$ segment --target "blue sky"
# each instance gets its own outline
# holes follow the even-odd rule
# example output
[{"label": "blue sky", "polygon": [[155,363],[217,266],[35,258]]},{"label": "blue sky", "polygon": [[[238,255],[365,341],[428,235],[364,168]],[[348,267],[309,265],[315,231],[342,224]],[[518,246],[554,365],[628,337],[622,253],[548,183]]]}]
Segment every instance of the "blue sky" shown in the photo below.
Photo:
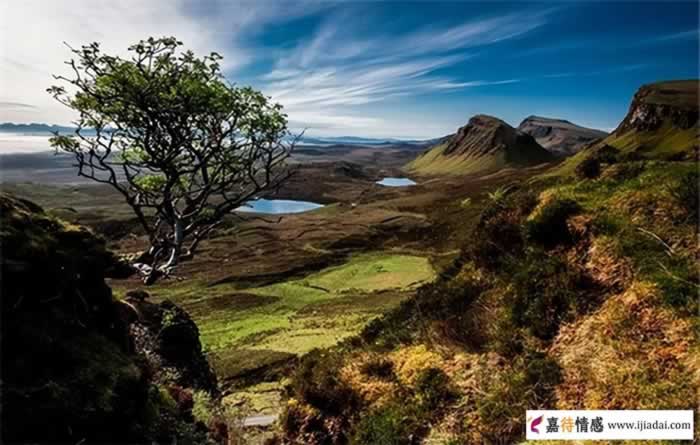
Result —
[{"label": "blue sky", "polygon": [[661,80],[698,77],[698,7],[696,2],[536,2],[342,2],[288,1],[243,3],[221,0],[198,2],[154,0],[150,2],[86,2],[66,0],[53,7],[37,0],[10,3],[9,14],[17,19],[3,22],[3,32],[21,35],[0,53],[0,80],[18,87],[0,92],[0,121],[39,121],[64,123],[71,118],[42,95],[50,73],[58,72],[68,55],[58,44],[63,40],[76,44],[94,40],[104,41],[106,49],[122,50],[130,43],[147,36],[173,34],[200,53],[214,49],[224,55],[226,76],[231,82],[257,87],[284,105],[293,129],[305,128],[310,135],[427,138],[451,133],[476,113],[492,114],[514,125],[530,114],[564,118],[580,124],[605,129],[614,128],[626,112],[632,95],[641,84]]}]

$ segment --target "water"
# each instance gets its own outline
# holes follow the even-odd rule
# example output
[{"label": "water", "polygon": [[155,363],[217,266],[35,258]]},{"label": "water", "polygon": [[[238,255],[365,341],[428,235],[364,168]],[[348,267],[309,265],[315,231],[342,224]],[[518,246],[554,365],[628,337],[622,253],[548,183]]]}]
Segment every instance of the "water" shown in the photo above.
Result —
[{"label": "water", "polygon": [[311,202],[294,200],[270,199],[259,199],[247,202],[245,205],[238,208],[235,210],[242,212],[256,213],[273,214],[278,214],[299,213],[316,209],[323,207],[323,205]]},{"label": "water", "polygon": [[416,185],[416,182],[412,180],[407,178],[397,177],[386,177],[376,183],[383,186],[395,187],[399,187]]}]

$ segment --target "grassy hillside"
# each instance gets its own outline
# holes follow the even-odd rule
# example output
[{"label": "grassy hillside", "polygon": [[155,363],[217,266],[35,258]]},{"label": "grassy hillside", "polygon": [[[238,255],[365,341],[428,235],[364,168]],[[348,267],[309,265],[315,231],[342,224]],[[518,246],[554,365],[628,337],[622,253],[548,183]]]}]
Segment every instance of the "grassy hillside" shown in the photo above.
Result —
[{"label": "grassy hillside", "polygon": [[459,129],[457,133],[447,140],[433,147],[406,165],[405,169],[415,174],[432,176],[439,175],[447,175],[488,174],[508,167],[516,168],[532,166],[552,161],[554,156],[536,143],[533,137],[513,128],[501,120],[490,116],[478,115],[471,118],[467,125]]},{"label": "grassy hillside", "polygon": [[461,175],[483,173],[497,170],[507,166],[504,153],[499,153],[490,155],[478,156],[448,156],[443,154],[447,147],[447,143],[443,143],[430,149],[412,161],[405,167],[408,171],[425,175]]},{"label": "grassy hillside", "polygon": [[309,443],[399,444],[420,438],[430,443],[516,443],[523,440],[522,426],[524,409],[693,409],[700,384],[700,365],[697,346],[699,268],[697,260],[698,172],[694,161],[608,159],[597,178],[543,176],[518,189],[493,193],[460,257],[436,282],[422,286],[415,297],[367,327],[360,336],[329,352],[310,353],[305,359],[289,387],[290,398],[284,423],[286,439]]}]

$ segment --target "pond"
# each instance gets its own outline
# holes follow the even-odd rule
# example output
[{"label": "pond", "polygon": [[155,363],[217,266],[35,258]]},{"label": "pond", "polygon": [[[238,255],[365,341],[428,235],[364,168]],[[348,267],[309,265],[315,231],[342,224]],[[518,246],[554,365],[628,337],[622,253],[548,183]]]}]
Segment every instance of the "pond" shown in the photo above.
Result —
[{"label": "pond", "polygon": [[298,213],[313,210],[324,206],[323,205],[311,202],[294,200],[272,199],[256,199],[258,200],[249,201],[243,206],[237,208],[236,210],[240,212],[271,214],[279,214]]},{"label": "pond", "polygon": [[407,178],[397,177],[386,177],[379,181],[375,182],[380,185],[392,187],[399,187],[416,185],[416,182],[412,180]]}]

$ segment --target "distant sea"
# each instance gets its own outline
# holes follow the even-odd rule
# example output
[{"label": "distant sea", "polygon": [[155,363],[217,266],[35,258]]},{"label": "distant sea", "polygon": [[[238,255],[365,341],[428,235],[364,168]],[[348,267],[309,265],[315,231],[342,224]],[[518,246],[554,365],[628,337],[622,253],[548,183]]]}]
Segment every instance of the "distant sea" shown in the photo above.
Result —
[{"label": "distant sea", "polygon": [[53,151],[48,142],[50,135],[44,134],[25,134],[0,132],[0,154],[31,153],[40,153]]}]

